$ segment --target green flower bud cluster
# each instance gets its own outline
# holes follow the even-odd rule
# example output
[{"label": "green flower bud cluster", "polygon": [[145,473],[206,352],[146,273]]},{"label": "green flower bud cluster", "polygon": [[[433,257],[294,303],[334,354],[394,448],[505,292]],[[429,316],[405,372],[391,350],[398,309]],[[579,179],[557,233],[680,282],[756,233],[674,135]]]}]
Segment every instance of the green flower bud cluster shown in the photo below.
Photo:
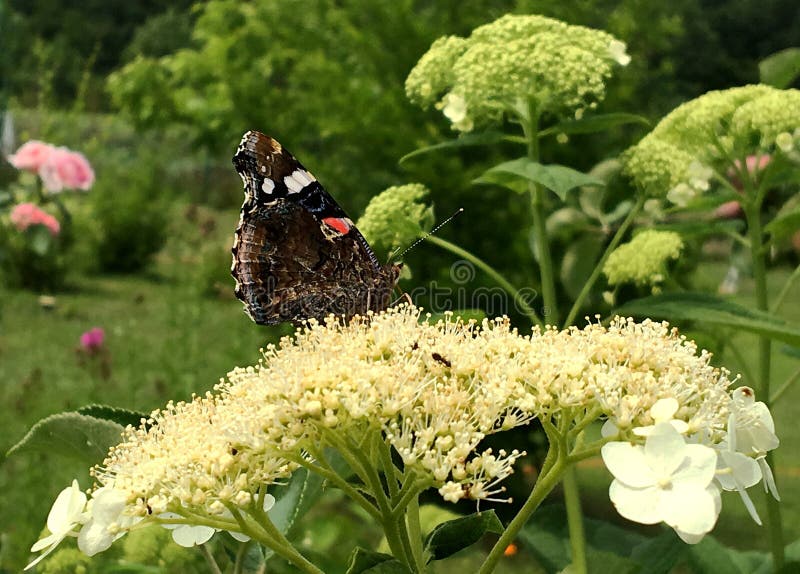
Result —
[{"label": "green flower bud cluster", "polygon": [[678,233],[666,231],[647,230],[638,234],[629,242],[618,247],[608,258],[603,268],[603,272],[612,286],[628,283],[633,283],[639,286],[655,286],[667,276],[667,266],[670,261],[679,258],[684,243]]},{"label": "green flower bud cluster", "polygon": [[430,191],[423,185],[418,183],[389,187],[371,200],[362,216],[356,225],[373,247],[380,251],[388,252],[396,248],[409,245],[424,232],[430,229],[433,222],[433,209],[424,203]]},{"label": "green flower bud cluster", "polygon": [[535,15],[506,15],[492,23],[476,28],[468,38],[446,37],[438,39],[410,73],[406,81],[406,93],[411,101],[426,108],[434,103],[451,121],[454,128],[463,131],[471,131],[475,125],[500,121],[505,113],[518,110],[532,101],[539,112],[581,115],[585,109],[594,107],[605,97],[605,82],[611,75],[613,63],[627,64],[630,58],[625,52],[625,45],[608,33]]},{"label": "green flower bud cluster", "polygon": [[727,174],[730,168],[743,157],[792,151],[800,138],[800,90],[781,90],[764,85],[750,85],[726,90],[709,92],[678,107],[669,114],[644,138],[623,155],[624,172],[632,178],[642,192],[652,197],[667,197],[680,206],[709,188],[709,181],[716,168],[717,174]]}]

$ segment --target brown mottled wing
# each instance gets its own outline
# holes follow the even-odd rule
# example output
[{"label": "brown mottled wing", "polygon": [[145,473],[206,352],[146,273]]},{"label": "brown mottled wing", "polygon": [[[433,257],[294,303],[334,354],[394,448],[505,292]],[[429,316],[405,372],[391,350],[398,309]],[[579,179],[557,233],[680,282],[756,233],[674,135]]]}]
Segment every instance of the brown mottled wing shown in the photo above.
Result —
[{"label": "brown mottled wing", "polygon": [[246,312],[258,324],[275,324],[290,320],[297,324],[308,318],[321,319],[331,313],[347,317],[387,307],[399,272],[395,266],[380,266],[368,244],[344,212],[308,171],[275,140],[257,132],[247,132],[233,160],[245,184],[245,199],[234,240],[232,274],[237,279],[236,296],[244,302]]}]

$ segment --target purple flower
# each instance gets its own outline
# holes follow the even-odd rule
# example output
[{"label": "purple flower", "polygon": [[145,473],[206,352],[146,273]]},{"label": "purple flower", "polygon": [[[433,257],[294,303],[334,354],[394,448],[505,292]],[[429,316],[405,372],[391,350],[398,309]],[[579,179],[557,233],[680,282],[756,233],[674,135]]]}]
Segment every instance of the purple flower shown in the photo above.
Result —
[{"label": "purple flower", "polygon": [[103,329],[99,327],[94,327],[80,336],[80,344],[82,349],[90,352],[94,352],[100,349],[104,343],[105,333]]}]

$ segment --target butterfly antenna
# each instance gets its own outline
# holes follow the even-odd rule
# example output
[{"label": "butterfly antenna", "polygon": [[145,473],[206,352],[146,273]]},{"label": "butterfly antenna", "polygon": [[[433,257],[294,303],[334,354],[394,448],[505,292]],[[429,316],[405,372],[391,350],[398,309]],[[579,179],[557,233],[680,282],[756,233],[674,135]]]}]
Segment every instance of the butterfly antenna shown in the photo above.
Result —
[{"label": "butterfly antenna", "polygon": [[[399,260],[404,255],[426,239],[434,234],[445,225],[463,212],[465,208],[460,208],[446,219],[437,225],[429,232],[415,241],[398,255],[395,257],[394,252],[390,256],[390,260]],[[399,247],[395,252],[399,250]]]}]

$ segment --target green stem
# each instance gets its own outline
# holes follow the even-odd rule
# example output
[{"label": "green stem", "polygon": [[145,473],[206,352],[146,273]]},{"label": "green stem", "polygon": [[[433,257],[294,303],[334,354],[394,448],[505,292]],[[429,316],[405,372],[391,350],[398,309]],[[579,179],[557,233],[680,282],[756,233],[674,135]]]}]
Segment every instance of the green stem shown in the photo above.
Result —
[{"label": "green stem", "polygon": [[[760,189],[754,193],[752,182],[749,177],[744,177],[745,189],[745,195],[755,199],[747,203],[745,207],[745,215],[747,220],[751,246],[751,257],[755,287],[756,305],[759,310],[769,311],[767,285],[766,254],[763,242],[763,234],[761,216],[761,206],[765,191]],[[766,502],[770,535],[770,543],[774,566],[776,571],[781,569],[785,561],[782,523],[779,503],[767,493]],[[770,392],[771,362],[771,338],[762,335],[759,339],[758,369],[759,383],[759,393],[765,403],[769,408]],[[767,462],[772,465],[771,457],[768,453]]]},{"label": "green stem", "polygon": [[771,307],[771,312],[774,313],[779,310],[794,283],[800,276],[800,265],[798,265],[786,281]]},{"label": "green stem", "polygon": [[[544,499],[560,481],[566,469],[565,458],[563,454],[559,453],[556,460],[550,467],[547,473],[540,475],[530,495],[520,510],[505,530],[493,547],[479,570],[477,574],[489,574],[495,569],[505,550],[509,546],[533,513],[539,506]],[[557,449],[560,447],[551,443],[550,450]]]},{"label": "green stem", "polygon": [[252,546],[252,541],[246,541],[248,542],[241,543],[237,551],[234,566],[233,574],[242,574],[244,567],[244,558],[246,557],[248,549]]},{"label": "green stem", "polygon": [[409,534],[411,542],[415,563],[424,569],[424,564],[422,542],[422,535],[419,512],[419,499],[417,494],[408,504],[408,509],[406,514]]},{"label": "green stem", "polygon": [[511,295],[517,308],[521,311],[534,323],[543,327],[543,322],[536,312],[526,301],[518,289],[517,289],[497,271],[482,260],[471,253],[448,241],[436,236],[428,236],[426,240],[468,261],[483,271],[499,284],[505,291]]},{"label": "green stem", "polygon": [[[529,185],[533,223],[540,273],[540,280],[547,323],[553,325],[559,325],[559,315],[552,256],[546,226],[547,212],[546,214],[545,196],[546,190],[540,185],[531,181]],[[538,131],[539,125],[539,111],[536,107],[535,103],[532,99],[529,104],[528,117],[522,121],[522,126],[528,142],[528,158],[534,162],[539,162],[540,156]]]},{"label": "green stem", "polygon": [[563,327],[565,328],[572,325],[583,304],[601,273],[606,260],[617,247],[643,206],[646,198],[641,194],[617,231],[600,259],[595,266],[592,272],[572,306]]},{"label": "green stem", "polygon": [[208,544],[201,544],[199,547],[200,551],[204,557],[212,574],[223,574],[220,568],[207,545]]},{"label": "green stem", "polygon": [[259,528],[250,528],[248,534],[254,539],[271,549],[277,554],[296,566],[299,569],[310,574],[324,574],[324,572],[317,567],[298,552],[276,527],[272,523],[267,517],[267,520],[258,523]]},{"label": "green stem", "polygon": [[588,570],[586,557],[585,534],[582,517],[580,495],[574,466],[568,466],[565,471],[563,479],[563,486],[572,555],[572,560],[570,571],[574,574],[586,574]]},{"label": "green stem", "polygon": [[398,496],[398,490],[396,472],[396,468],[392,460],[390,448],[383,439],[381,435],[377,435],[376,439],[379,454],[383,468],[385,477],[387,484],[390,498],[393,499]]}]

